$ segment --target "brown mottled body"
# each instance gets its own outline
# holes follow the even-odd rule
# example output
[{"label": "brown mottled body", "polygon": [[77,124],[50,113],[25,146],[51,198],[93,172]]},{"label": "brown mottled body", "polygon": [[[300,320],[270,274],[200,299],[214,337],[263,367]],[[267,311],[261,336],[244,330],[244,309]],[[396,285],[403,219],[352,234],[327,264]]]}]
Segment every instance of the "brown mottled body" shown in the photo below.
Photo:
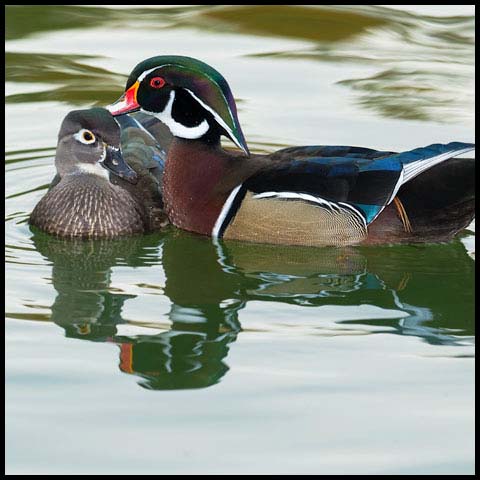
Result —
[{"label": "brown mottled body", "polygon": [[[142,121],[147,125],[151,124],[140,117],[136,121],[128,118],[120,128],[108,111],[101,109],[71,111],[64,120],[60,130],[55,161],[57,173],[48,191],[35,208],[30,217],[30,224],[54,235],[69,238],[111,238],[148,232],[162,228],[169,222],[163,210],[161,187],[163,170],[160,160],[165,153],[152,135],[144,128],[137,127]],[[171,140],[165,133],[156,129],[165,149]]]},{"label": "brown mottled body", "polygon": [[67,175],[43,197],[32,212],[29,222],[48,233],[64,237],[97,238],[110,238],[138,233],[143,233],[146,229],[144,207],[122,188],[112,184],[106,179],[93,175]]}]

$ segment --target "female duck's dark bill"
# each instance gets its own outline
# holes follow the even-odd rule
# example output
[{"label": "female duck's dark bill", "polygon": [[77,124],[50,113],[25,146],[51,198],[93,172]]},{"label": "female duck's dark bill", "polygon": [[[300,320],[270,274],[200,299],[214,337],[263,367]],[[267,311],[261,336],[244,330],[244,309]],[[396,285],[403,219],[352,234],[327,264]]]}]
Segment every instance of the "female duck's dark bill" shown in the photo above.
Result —
[{"label": "female duck's dark bill", "polygon": [[133,184],[137,183],[137,175],[135,171],[127,164],[122,155],[120,150],[110,146],[107,146],[106,151],[105,158],[102,162],[104,167],[119,177]]},{"label": "female duck's dark bill", "polygon": [[140,85],[138,81],[137,81],[114,103],[105,108],[114,116],[130,113],[139,110],[140,106],[137,101],[137,91]]}]

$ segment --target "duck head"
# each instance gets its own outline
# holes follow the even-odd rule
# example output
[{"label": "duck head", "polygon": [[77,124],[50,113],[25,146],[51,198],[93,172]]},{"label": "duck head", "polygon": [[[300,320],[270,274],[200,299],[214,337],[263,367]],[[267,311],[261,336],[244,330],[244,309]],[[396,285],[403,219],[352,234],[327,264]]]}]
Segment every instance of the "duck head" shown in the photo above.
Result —
[{"label": "duck head", "polygon": [[92,109],[71,111],[63,120],[59,133],[55,161],[57,172],[61,178],[66,175],[78,173],[89,173],[98,175],[109,179],[109,171],[133,184],[138,179],[135,171],[128,166],[122,155],[120,145],[120,129],[113,117],[105,108],[93,108]]},{"label": "duck head", "polygon": [[249,151],[239,123],[234,98],[226,81],[220,73],[205,63],[189,57],[179,56],[156,56],[139,63],[133,70],[127,81],[125,92],[119,100],[106,108],[115,116],[131,112],[141,109],[146,113],[153,115],[168,126],[174,136],[186,139],[202,139],[208,142],[224,135],[229,138],[249,156]]}]

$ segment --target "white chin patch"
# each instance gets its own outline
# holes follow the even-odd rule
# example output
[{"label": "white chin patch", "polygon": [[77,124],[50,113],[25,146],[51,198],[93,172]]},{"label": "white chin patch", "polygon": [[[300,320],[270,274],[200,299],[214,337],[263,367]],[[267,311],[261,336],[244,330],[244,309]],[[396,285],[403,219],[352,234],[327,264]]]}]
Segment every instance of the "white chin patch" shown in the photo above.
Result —
[{"label": "white chin patch", "polygon": [[174,136],[187,139],[197,139],[203,136],[209,129],[209,124],[205,118],[198,126],[192,127],[187,127],[175,121],[172,116],[172,109],[175,98],[175,92],[173,89],[170,93],[170,98],[163,112],[156,113],[145,111],[147,113],[153,115],[166,125],[167,125]]},{"label": "white chin patch", "polygon": [[103,167],[98,163],[79,163],[77,166],[78,171],[85,173],[96,175],[103,178],[109,180],[109,172]]}]

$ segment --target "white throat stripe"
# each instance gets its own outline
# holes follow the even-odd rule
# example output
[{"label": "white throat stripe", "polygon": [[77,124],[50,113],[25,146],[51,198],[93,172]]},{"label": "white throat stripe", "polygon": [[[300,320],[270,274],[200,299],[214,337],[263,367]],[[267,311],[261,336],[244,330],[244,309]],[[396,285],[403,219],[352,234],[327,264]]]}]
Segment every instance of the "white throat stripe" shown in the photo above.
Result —
[{"label": "white throat stripe", "polygon": [[77,163],[77,173],[83,173],[92,174],[109,180],[109,172],[103,167],[98,163]]},{"label": "white throat stripe", "polygon": [[170,130],[173,135],[181,138],[192,139],[197,139],[203,136],[208,131],[210,127],[206,119],[205,119],[198,125],[194,127],[187,127],[178,122],[175,121],[172,116],[172,110],[175,97],[175,91],[171,90],[169,100],[164,110],[157,113],[144,110],[147,114],[153,115],[169,127]]}]

